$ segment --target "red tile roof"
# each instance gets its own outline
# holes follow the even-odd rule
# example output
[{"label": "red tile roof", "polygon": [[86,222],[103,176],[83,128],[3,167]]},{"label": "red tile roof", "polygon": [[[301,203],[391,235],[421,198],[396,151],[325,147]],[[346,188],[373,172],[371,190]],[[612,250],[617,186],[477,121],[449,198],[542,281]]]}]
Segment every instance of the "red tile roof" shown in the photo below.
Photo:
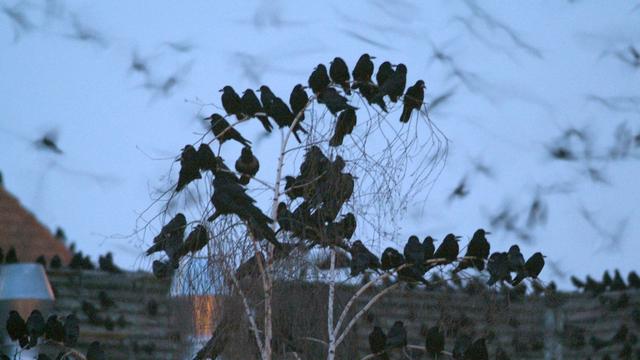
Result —
[{"label": "red tile roof", "polygon": [[31,261],[35,261],[40,255],[44,255],[48,262],[56,254],[61,258],[64,264],[68,263],[71,257],[71,253],[67,247],[53,236],[48,229],[39,222],[32,213],[25,209],[15,197],[8,192],[0,184],[0,247],[6,253],[10,247],[14,247],[16,251],[18,258],[21,262]]}]

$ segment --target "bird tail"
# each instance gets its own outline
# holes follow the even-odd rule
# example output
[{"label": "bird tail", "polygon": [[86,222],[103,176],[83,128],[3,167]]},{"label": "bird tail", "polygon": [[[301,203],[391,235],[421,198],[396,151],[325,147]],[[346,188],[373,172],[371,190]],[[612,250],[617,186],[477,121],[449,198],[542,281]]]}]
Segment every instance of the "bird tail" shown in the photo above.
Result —
[{"label": "bird tail", "polygon": [[246,174],[242,174],[239,179],[238,183],[243,184],[241,185],[246,185],[250,182],[251,176]]},{"label": "bird tail", "polygon": [[400,122],[405,123],[407,123],[410,119],[412,111],[412,108],[404,105],[402,114],[400,118]]},{"label": "bird tail", "polygon": [[336,132],[332,137],[329,142],[329,144],[331,147],[335,147],[340,146],[343,144],[343,140],[344,136],[341,136]]},{"label": "bird tail", "polygon": [[238,141],[242,143],[243,145],[247,147],[251,147],[251,142],[243,137],[241,135]]},{"label": "bird tail", "polygon": [[270,133],[271,132],[273,127],[269,120],[267,116],[259,115],[261,116],[257,116],[259,120],[262,124],[266,131]]},{"label": "bird tail", "polygon": [[162,250],[162,243],[156,242],[155,244],[150,247],[146,250],[146,254],[147,256]]},{"label": "bird tail", "polygon": [[516,276],[514,280],[511,282],[512,286],[516,286],[522,282],[526,277],[526,273],[522,272],[519,272]]},{"label": "bird tail", "polygon": [[343,82],[341,85],[344,91],[347,95],[351,95],[351,91],[350,86],[348,81]]}]

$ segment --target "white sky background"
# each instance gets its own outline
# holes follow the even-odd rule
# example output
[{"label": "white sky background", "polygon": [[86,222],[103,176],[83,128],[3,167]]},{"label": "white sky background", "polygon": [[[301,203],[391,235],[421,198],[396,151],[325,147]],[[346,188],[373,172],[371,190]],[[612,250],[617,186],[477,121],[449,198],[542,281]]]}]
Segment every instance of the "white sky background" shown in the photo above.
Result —
[{"label": "white sky background", "polygon": [[[408,85],[420,78],[426,80],[428,101],[452,89],[455,95],[431,113],[431,117],[451,141],[446,166],[429,194],[427,187],[410,207],[398,240],[402,242],[412,233],[442,237],[450,231],[468,237],[478,226],[494,231],[490,238],[494,247],[503,249],[517,241],[526,255],[540,248],[556,266],[545,269],[543,278],[568,284],[554,268],[573,275],[600,274],[605,269],[620,268],[625,273],[637,266],[639,223],[638,146],[626,160],[564,162],[551,159],[546,147],[570,127],[585,129],[592,138],[594,158],[606,155],[613,144],[615,128],[624,121],[634,135],[639,133],[639,103],[614,111],[588,99],[588,95],[638,98],[640,71],[615,56],[633,44],[640,46],[640,9],[629,2],[550,2],[543,4],[516,2],[482,2],[482,9],[513,31],[521,47],[506,32],[472,15],[473,3],[444,1],[352,1],[303,2],[297,1],[197,2],[147,2],[35,1],[1,1],[0,26],[0,165],[6,188],[51,229],[61,225],[70,239],[96,260],[98,254],[113,251],[120,266],[149,269],[149,260],[141,256],[145,243],[133,234],[138,214],[150,204],[153,189],[166,187],[170,166],[184,144],[195,142],[204,129],[198,119],[198,101],[220,105],[218,88],[230,83],[237,91],[267,83],[285,101],[295,83],[305,83],[314,66],[341,55],[352,68],[361,53],[376,55],[376,68],[383,60],[408,64]],[[524,228],[528,209],[537,188],[569,183],[574,191],[542,195],[550,213],[547,225],[531,229]],[[531,243],[522,242],[513,233],[489,226],[489,218],[507,205],[520,215],[517,223],[532,235]],[[475,74],[475,92],[450,74],[451,67],[432,59],[433,45],[453,58],[458,68]],[[240,128],[260,155],[279,143],[279,135],[258,142],[261,128],[258,123]],[[32,143],[47,131],[56,129],[62,156],[39,149]],[[150,78],[129,70],[134,50],[148,62]],[[447,201],[448,195],[466,175],[470,194],[462,200]],[[180,81],[165,95],[144,86],[145,82],[159,85],[175,74]],[[74,38],[74,20],[79,28],[91,29],[100,41],[80,41]],[[8,14],[22,13],[32,26],[30,31],[15,27]],[[593,182],[585,172],[589,165],[602,172],[608,183]],[[480,161],[493,169],[493,179],[474,172],[474,161]],[[261,157],[261,178],[271,179],[269,158]],[[231,165],[240,148],[224,144]],[[597,226],[587,222],[581,209],[586,209]],[[178,51],[168,44],[189,45]],[[199,115],[209,115],[213,110],[210,106]]]}]

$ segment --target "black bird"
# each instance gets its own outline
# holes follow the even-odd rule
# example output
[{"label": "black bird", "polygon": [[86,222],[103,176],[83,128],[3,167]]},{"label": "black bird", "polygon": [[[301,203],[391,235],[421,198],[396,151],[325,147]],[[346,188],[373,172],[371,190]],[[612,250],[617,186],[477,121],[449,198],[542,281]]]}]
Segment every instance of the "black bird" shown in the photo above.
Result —
[{"label": "black bird", "polygon": [[456,339],[454,343],[454,346],[452,351],[452,355],[453,359],[460,360],[464,360],[464,355],[468,348],[472,345],[472,341],[470,337],[464,334],[460,334]]},{"label": "black bird", "polygon": [[[1,265],[4,261],[4,252],[2,248],[0,248],[0,263]],[[1,186],[1,182],[0,184]]]},{"label": "black bird", "polygon": [[467,250],[462,261],[461,260],[458,266],[454,271],[455,273],[470,267],[474,267],[480,271],[484,270],[484,261],[488,258],[490,251],[490,245],[486,238],[485,234],[491,234],[482,229],[477,229],[467,247]]},{"label": "black bird", "polygon": [[329,87],[321,92],[318,96],[318,102],[325,105],[334,116],[341,111],[348,109],[356,110],[357,108],[349,104],[347,98],[339,94],[335,88]]},{"label": "black bird", "polygon": [[422,245],[424,252],[424,260],[426,261],[432,259],[434,255],[435,250],[434,239],[430,236],[426,236],[424,240],[423,241]]},{"label": "black bird", "polygon": [[210,116],[211,128],[214,135],[222,145],[226,140],[234,140],[240,143],[245,146],[250,146],[251,142],[246,139],[234,128],[227,122],[225,118],[218,114],[216,112]]},{"label": "black bird", "polygon": [[585,287],[585,283],[576,277],[572,275],[570,278],[571,283],[578,289],[586,288]]},{"label": "black bird", "polygon": [[464,353],[463,360],[488,360],[488,353],[486,345],[484,338],[480,338],[475,341],[468,347]]},{"label": "black bird", "polygon": [[371,252],[366,247],[360,240],[356,240],[352,245],[349,250],[352,258],[351,265],[351,276],[354,276],[368,269],[374,270],[380,268],[381,264],[377,256],[376,256]]},{"label": "black bird", "polygon": [[291,231],[293,227],[293,223],[295,219],[292,212],[288,209],[286,204],[283,202],[279,202],[277,209],[277,221],[281,230],[287,231]]},{"label": "black bird", "polygon": [[379,67],[376,76],[376,81],[379,87],[386,83],[387,80],[391,78],[391,77],[394,73],[394,71],[390,62],[388,61],[384,61]]},{"label": "black bird", "polygon": [[239,181],[240,184],[247,185],[252,177],[256,175],[259,170],[260,165],[258,159],[254,155],[250,147],[244,147],[241,151],[241,155],[237,160],[235,164],[235,170],[241,174]]},{"label": "black bird", "polygon": [[20,341],[21,348],[23,343],[26,344],[26,340],[28,335],[27,328],[26,324],[24,320],[17,311],[11,310],[7,319],[6,323],[6,327],[7,333],[12,341]]},{"label": "black bird", "polygon": [[445,342],[444,332],[440,330],[439,326],[433,326],[427,330],[425,341],[425,348],[427,352],[431,357],[436,358],[444,350]]},{"label": "black bird", "polygon": [[222,102],[222,106],[229,115],[235,115],[238,120],[241,120],[245,117],[242,110],[243,110],[241,98],[235,91],[232,87],[227,85],[219,91],[223,93],[221,97]]},{"label": "black bird", "polygon": [[104,351],[98,341],[93,341],[89,346],[87,351],[86,358],[88,360],[105,360],[106,356]]},{"label": "black bird", "polygon": [[536,252],[527,260],[524,267],[525,271],[517,275],[512,284],[514,286],[518,284],[527,277],[531,278],[536,279],[542,270],[545,264],[544,257],[540,252]]},{"label": "black bird", "polygon": [[381,359],[388,360],[388,355],[384,352],[386,347],[386,343],[387,337],[379,326],[375,326],[369,335],[368,339],[370,347],[371,354],[377,354],[377,359]]},{"label": "black bird", "polygon": [[194,180],[202,178],[199,170],[198,157],[197,153],[195,149],[192,145],[186,145],[183,149],[181,154],[180,161],[181,167],[180,169],[178,182],[176,188],[176,192],[179,192],[191,182]]},{"label": "black bird", "polygon": [[[281,98],[277,97],[273,100],[271,107],[271,115],[280,128],[289,128],[293,123],[295,116],[291,111],[284,101]],[[296,124],[293,130],[293,134],[298,142],[301,143],[298,131],[300,131],[306,134],[307,132],[300,124],[301,118]]]},{"label": "black bird", "polygon": [[115,306],[115,303],[113,299],[104,291],[100,291],[98,294],[98,298],[102,309],[108,309]]},{"label": "black bird", "polygon": [[41,312],[37,309],[32,311],[26,322],[26,330],[29,337],[29,347],[33,347],[36,346],[39,337],[42,337],[45,333],[45,320]]},{"label": "black bird", "polygon": [[275,246],[279,248],[280,244],[276,239],[274,231],[268,226],[274,221],[267,216],[258,208],[254,204],[256,200],[246,194],[244,187],[237,182],[234,177],[223,171],[216,171],[213,183],[214,191],[211,200],[215,208],[214,214],[209,217],[207,221],[212,221],[221,215],[235,214],[247,223],[249,229],[257,241],[265,238]]},{"label": "black bird", "polygon": [[161,279],[167,278],[168,277],[172,275],[175,268],[174,265],[167,261],[154,260],[152,264],[152,272],[156,278]]},{"label": "black bird", "polygon": [[98,261],[100,270],[111,273],[120,273],[123,271],[118,267],[116,266],[113,260],[113,255],[111,252],[107,252],[105,256],[100,256]]},{"label": "black bird", "polygon": [[499,281],[504,281],[502,280],[510,281],[511,279],[509,262],[509,258],[507,252],[494,252],[489,258],[487,265],[487,270],[490,275],[490,279],[486,282],[490,286],[494,284]]},{"label": "black bird", "polygon": [[273,117],[271,112],[273,103],[276,98],[276,96],[267,85],[263,85],[256,91],[260,92],[260,100],[264,109],[269,116]]},{"label": "black bird", "polygon": [[[38,263],[42,265],[42,266],[46,268],[46,257],[45,259],[44,255],[40,255],[36,260],[36,263]],[[1,264],[1,260],[0,262]]]},{"label": "black bird", "polygon": [[309,77],[308,82],[309,87],[312,89],[313,93],[317,95],[322,92],[329,87],[331,81],[327,72],[326,66],[320,63],[314,70]]},{"label": "black bird", "polygon": [[180,252],[182,256],[186,255],[188,252],[195,253],[205,247],[209,241],[209,234],[206,228],[202,224],[198,224],[188,235],[184,243]]},{"label": "black bird", "polygon": [[170,259],[174,259],[182,246],[186,224],[186,217],[181,213],[177,213],[169,223],[162,227],[161,232],[153,239],[154,243],[152,246],[147,249],[146,254],[149,255],[159,251],[164,251]]},{"label": "black bird", "polygon": [[64,324],[64,345],[68,347],[72,347],[76,345],[79,335],[79,324],[78,319],[75,314],[69,314],[66,318]]},{"label": "black bird", "polygon": [[203,143],[199,147],[197,153],[198,165],[201,171],[216,171],[218,163],[216,157],[211,149],[208,145]]},{"label": "black bird", "polygon": [[378,83],[379,87],[377,97],[382,98],[386,95],[388,95],[391,101],[395,103],[398,99],[404,92],[406,85],[407,69],[404,64],[399,64],[396,69],[388,79],[383,83]]},{"label": "black bird", "polygon": [[396,268],[404,264],[405,260],[402,254],[395,249],[388,246],[383,252],[381,256],[381,269],[385,271]]},{"label": "black bird", "polygon": [[58,269],[62,267],[62,262],[61,258],[57,255],[54,255],[51,259],[50,264],[50,268],[54,269]]},{"label": "black bird", "polygon": [[413,110],[419,110],[422,106],[424,99],[424,94],[425,84],[423,80],[418,80],[414,85],[408,88],[404,96],[404,105],[402,114],[400,118],[401,122],[405,123],[409,121]]},{"label": "black bird", "polygon": [[252,89],[246,89],[243,94],[241,98],[241,104],[242,112],[247,116],[252,117],[256,117],[261,123],[264,128],[267,132],[271,132],[273,127],[269,120],[265,109],[264,109],[255,93]]},{"label": "black bird", "polygon": [[[359,88],[360,94],[368,101],[369,105],[375,104],[379,106],[384,112],[388,112],[385,101],[382,97],[377,97],[378,92],[378,88],[375,84],[369,83],[360,83]],[[356,86],[354,83],[354,89]]]},{"label": "black bird", "polygon": [[456,260],[459,252],[458,238],[450,233],[446,235],[442,242],[433,255],[433,259],[445,259],[438,263],[440,264],[447,264],[452,262]]},{"label": "black bird", "polygon": [[408,238],[408,240],[404,247],[403,253],[407,263],[417,265],[422,265],[424,262],[424,249],[417,236],[413,235]]},{"label": "black bird", "polygon": [[326,227],[326,237],[329,242],[328,246],[329,245],[341,245],[344,239],[351,239],[356,229],[357,225],[355,215],[352,213],[346,213],[340,221],[336,222],[330,222]]},{"label": "black bird", "polygon": [[627,287],[623,280],[619,270],[615,269],[614,276],[610,287],[612,291],[621,291],[626,290]]},{"label": "black bird", "polygon": [[5,256],[5,263],[8,264],[14,264],[19,262],[15,248],[13,246],[11,247],[10,247],[6,255]]},{"label": "black bird", "polygon": [[289,101],[294,117],[300,114],[300,118],[299,123],[305,119],[304,109],[306,108],[309,98],[302,84],[298,84],[294,86],[294,87],[290,95]]},{"label": "black bird", "polygon": [[640,289],[640,278],[635,271],[632,271],[628,274],[627,281],[630,287],[637,289]]},{"label": "black bird", "polygon": [[341,86],[347,95],[351,95],[350,84],[349,85],[350,76],[347,64],[345,62],[341,57],[335,57],[331,63],[329,70],[329,73],[332,81],[337,85]]},{"label": "black bird", "polygon": [[342,145],[344,137],[348,134],[351,134],[356,124],[357,120],[356,113],[354,109],[346,109],[339,114],[337,118],[334,135],[332,137],[329,142],[329,145],[334,147]]},{"label": "black bird", "polygon": [[47,320],[45,326],[45,338],[53,341],[60,342],[64,342],[64,327],[62,323],[58,319],[57,315],[50,315]]},{"label": "black bird", "polygon": [[374,67],[373,62],[370,60],[375,58],[366,53],[360,57],[355,66],[352,72],[354,83],[353,88],[357,88],[363,83],[367,83],[371,82],[371,76],[373,75]]},{"label": "black bird", "polygon": [[37,141],[37,145],[43,148],[53,152],[57,154],[62,154],[63,152],[58,146],[55,139],[55,136],[51,135],[44,135],[41,139]]},{"label": "black bird", "polygon": [[398,270],[398,279],[405,282],[411,283],[420,282],[425,285],[429,285],[429,283],[423,276],[426,270],[425,266],[415,265],[411,265],[413,266],[404,267]]},{"label": "black bird", "polygon": [[402,321],[396,321],[390,329],[387,334],[386,345],[386,349],[403,348],[407,346],[407,334],[406,330]]},{"label": "black bird", "polygon": [[518,274],[522,274],[525,270],[525,261],[523,256],[518,245],[512,245],[507,252],[508,256],[509,270]]}]

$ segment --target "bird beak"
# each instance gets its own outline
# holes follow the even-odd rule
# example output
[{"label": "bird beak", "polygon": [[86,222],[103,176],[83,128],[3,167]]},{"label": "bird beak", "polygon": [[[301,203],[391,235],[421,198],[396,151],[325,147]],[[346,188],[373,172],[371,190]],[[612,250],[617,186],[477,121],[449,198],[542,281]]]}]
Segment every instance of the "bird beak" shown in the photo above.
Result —
[{"label": "bird beak", "polygon": [[259,89],[254,90],[257,92],[261,92],[261,90]]},{"label": "bird beak", "polygon": [[376,57],[374,56],[370,56],[370,59],[376,59]]},{"label": "bird beak", "polygon": [[485,231],[485,234],[491,234],[491,232]]},{"label": "bird beak", "polygon": [[223,89],[220,89],[219,92],[223,92]]}]

